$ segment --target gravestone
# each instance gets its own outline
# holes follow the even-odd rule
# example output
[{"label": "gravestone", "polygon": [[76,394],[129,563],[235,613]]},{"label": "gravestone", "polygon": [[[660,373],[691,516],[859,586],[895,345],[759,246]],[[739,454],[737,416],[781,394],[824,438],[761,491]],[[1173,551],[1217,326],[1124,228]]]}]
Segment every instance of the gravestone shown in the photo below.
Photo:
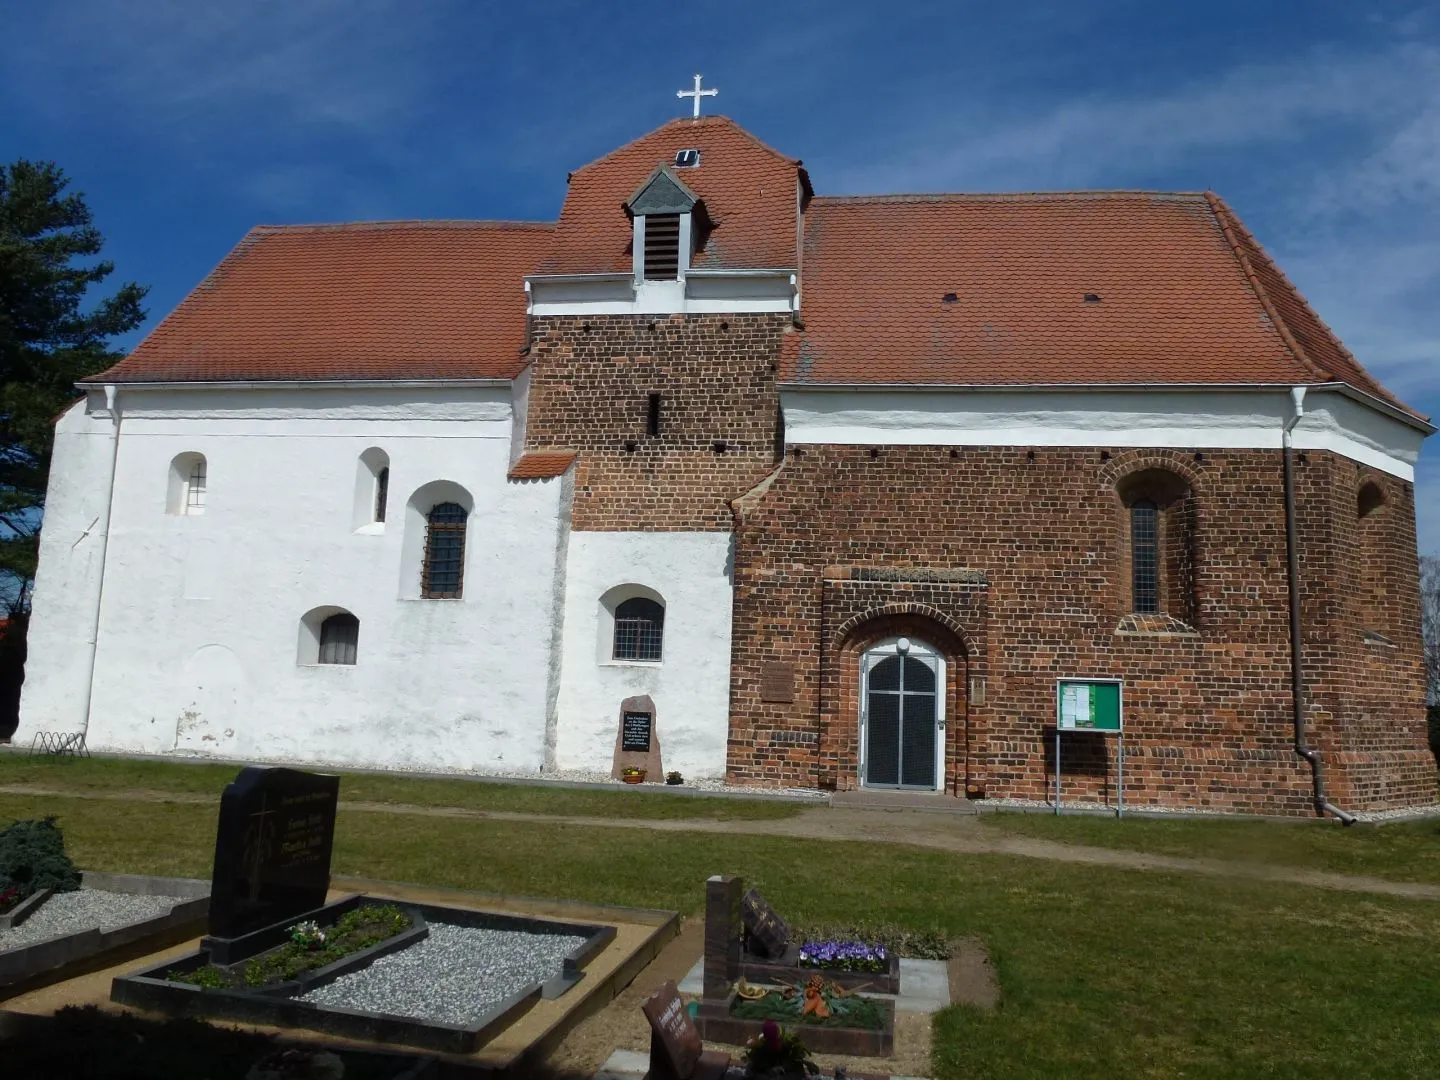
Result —
[{"label": "gravestone", "polygon": [[703,997],[708,998],[725,998],[740,977],[742,934],[741,899],[743,880],[737,877],[717,875],[707,878],[703,960]]},{"label": "gravestone", "polygon": [[743,923],[750,940],[750,952],[756,955],[778,960],[783,957],[789,944],[789,928],[758,891],[752,888],[742,896],[741,905]]},{"label": "gravestone", "polygon": [[283,768],[245,767],[222,794],[216,842],[209,912],[209,938],[206,943],[218,962],[224,963],[225,942],[280,923],[294,921],[326,903],[340,777]]},{"label": "gravestone", "polygon": [[656,710],[653,700],[647,695],[625,698],[621,705],[612,768],[612,778],[621,779],[624,767],[631,766],[645,769],[647,782],[662,782],[664,777],[659,737],[655,722]]},{"label": "gravestone", "polygon": [[641,1005],[651,1030],[650,1067],[645,1080],[706,1080],[723,1077],[728,1069],[730,1060],[728,1055],[704,1051],[700,1035],[673,980],[665,983]]}]

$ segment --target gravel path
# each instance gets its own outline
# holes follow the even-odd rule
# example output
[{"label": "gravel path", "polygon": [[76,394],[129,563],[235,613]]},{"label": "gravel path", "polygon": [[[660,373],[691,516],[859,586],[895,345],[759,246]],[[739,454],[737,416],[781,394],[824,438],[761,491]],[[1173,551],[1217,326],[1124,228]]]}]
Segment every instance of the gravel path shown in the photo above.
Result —
[{"label": "gravel path", "polygon": [[62,935],[95,928],[107,930],[162,914],[185,899],[176,897],[146,896],[85,889],[53,895],[18,928],[0,930],[0,951],[12,950]]},{"label": "gravel path", "polygon": [[300,1000],[331,1006],[379,1012],[468,1026],[507,998],[534,983],[546,981],[561,971],[563,958],[581,947],[587,939],[576,935],[555,935],[489,930],[431,921],[427,939],[377,960],[365,968],[301,996]]}]

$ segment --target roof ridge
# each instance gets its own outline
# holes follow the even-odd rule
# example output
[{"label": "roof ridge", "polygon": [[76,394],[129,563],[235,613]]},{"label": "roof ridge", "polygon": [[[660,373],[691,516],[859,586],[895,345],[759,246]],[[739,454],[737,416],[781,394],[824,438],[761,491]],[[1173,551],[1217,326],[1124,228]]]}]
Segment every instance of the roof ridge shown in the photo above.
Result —
[{"label": "roof ridge", "polygon": [[784,154],[762,141],[733,119],[721,114],[698,117],[676,117],[638,136],[573,170],[568,174],[571,178],[620,154],[639,142],[672,127],[691,126],[729,126],[756,146],[797,167],[802,165],[801,160]]},{"label": "roof ridge", "polygon": [[1202,191],[1175,191],[1132,189],[1078,189],[1072,190],[997,192],[950,192],[832,195],[816,195],[813,202],[866,204],[889,202],[930,202],[972,200],[996,201],[1009,200],[1074,199],[1078,200],[1133,196],[1155,197],[1203,201],[1206,193]]},{"label": "roof ridge", "polygon": [[[1219,195],[1211,191],[1205,191],[1205,198],[1237,260],[1245,277],[1282,340],[1301,364],[1327,381],[1336,381],[1336,376],[1311,359],[1276,307],[1260,279],[1236,233],[1253,247],[1290,288],[1300,303],[1309,308],[1308,304],[1283,273]],[[1336,335],[1325,325],[1325,330],[1334,339]]]},{"label": "roof ridge", "polygon": [[445,228],[489,228],[525,230],[549,230],[555,227],[554,221],[535,221],[512,219],[468,219],[440,218],[436,219],[386,219],[330,222],[276,224],[259,224],[252,226],[247,235],[308,231],[359,231],[414,227]]}]

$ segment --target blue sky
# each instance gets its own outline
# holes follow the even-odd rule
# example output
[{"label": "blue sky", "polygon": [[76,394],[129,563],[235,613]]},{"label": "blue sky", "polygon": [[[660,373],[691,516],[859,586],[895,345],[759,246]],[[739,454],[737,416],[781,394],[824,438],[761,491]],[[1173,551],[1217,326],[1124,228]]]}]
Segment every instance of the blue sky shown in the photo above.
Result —
[{"label": "blue sky", "polygon": [[[1128,0],[1046,3],[782,3],[491,3],[442,0],[264,0],[228,4],[173,0],[11,2],[0,50],[0,158],[56,159],[88,197],[122,278],[149,284],[153,324],[255,223],[415,217],[553,218],[570,170],[688,108],[673,96],[699,70],[722,95],[706,103],[807,164],[819,192],[1026,190],[1078,187],[1216,189],[1231,203],[1362,361],[1399,395],[1426,413],[1440,414],[1440,11],[1433,4],[1226,0],[1184,5]],[[1440,551],[1440,435],[1425,451],[1417,486],[1422,551]]]}]

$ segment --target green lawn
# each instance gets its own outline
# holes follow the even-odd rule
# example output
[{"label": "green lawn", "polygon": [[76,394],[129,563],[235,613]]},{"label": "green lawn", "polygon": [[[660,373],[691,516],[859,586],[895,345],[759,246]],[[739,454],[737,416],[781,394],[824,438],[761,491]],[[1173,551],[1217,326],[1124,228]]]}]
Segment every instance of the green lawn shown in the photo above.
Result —
[{"label": "green lawn", "polygon": [[[724,820],[770,820],[788,818],[804,810],[803,803],[756,799],[692,797],[642,787],[589,790],[533,784],[494,783],[465,779],[419,779],[388,774],[343,772],[340,787],[342,801],[358,801],[575,816],[662,819],[701,818]],[[0,753],[0,786],[29,785],[42,789],[95,793],[131,789],[168,793],[212,795],[216,797],[238,772],[239,766],[128,759],[32,758]]]},{"label": "green lawn", "polygon": [[[994,1013],[954,1006],[937,1017],[936,1078],[1047,1077],[1432,1077],[1440,1073],[1440,904],[1189,875],[1149,873],[1001,856],[958,856],[895,846],[392,815],[341,811],[335,854],[336,872],[486,890],[700,911],[705,876],[719,872],[741,873],[796,922],[884,921],[983,937],[992,949],[1005,1000]],[[175,803],[155,805],[2,795],[0,819],[54,812],[80,865],[97,869],[207,876],[213,843],[214,807]]]},{"label": "green lawn", "polygon": [[1008,833],[1069,843],[1139,851],[1155,854],[1265,863],[1416,882],[1440,883],[1440,819],[1372,826],[1359,824],[1346,828],[1333,821],[1305,820],[1290,822],[1212,819],[1172,819],[1076,815],[1006,813],[982,814],[983,826]]}]

